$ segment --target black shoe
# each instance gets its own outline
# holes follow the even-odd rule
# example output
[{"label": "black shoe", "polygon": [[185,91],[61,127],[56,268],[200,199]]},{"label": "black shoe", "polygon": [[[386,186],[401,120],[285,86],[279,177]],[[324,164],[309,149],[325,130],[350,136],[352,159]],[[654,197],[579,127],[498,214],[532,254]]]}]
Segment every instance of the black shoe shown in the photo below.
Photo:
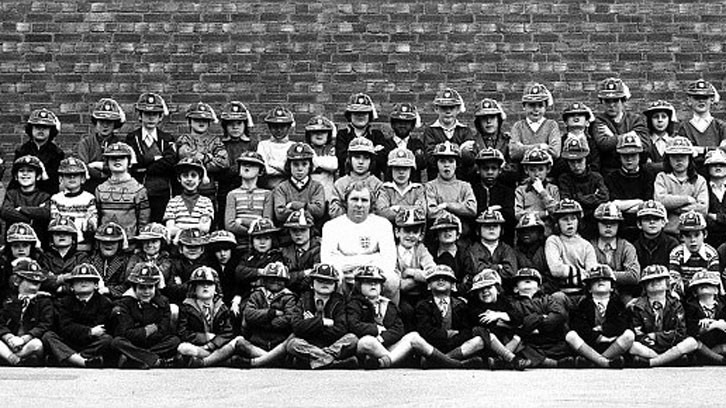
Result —
[{"label": "black shoe", "polygon": [[609,366],[610,368],[619,369],[623,369],[625,366],[625,358],[622,356],[617,356],[610,360]]},{"label": "black shoe", "polygon": [[466,359],[461,361],[462,367],[462,368],[467,369],[479,369],[484,368],[484,362],[482,358],[480,357],[471,357],[473,358]]},{"label": "black shoe", "polygon": [[95,356],[85,360],[85,367],[88,368],[103,368],[104,366],[104,360],[102,356]]},{"label": "black shoe", "polygon": [[635,368],[650,368],[650,360],[639,356],[634,356],[632,360],[632,367]]},{"label": "black shoe", "polygon": [[196,357],[189,357],[186,362],[186,367],[191,368],[201,368],[205,366],[204,361],[202,358]]},{"label": "black shoe", "polygon": [[503,360],[499,358],[489,357],[487,359],[487,367],[492,371],[505,369],[508,368],[507,363]]},{"label": "black shoe", "polygon": [[128,358],[124,355],[121,355],[119,358],[117,366],[121,369],[126,368],[130,368],[129,366],[129,362]]},{"label": "black shoe", "polygon": [[31,354],[31,355],[22,359],[21,358],[20,366],[27,367],[37,367],[41,366],[42,361],[40,357],[36,354]]},{"label": "black shoe", "polygon": [[329,369],[356,369],[359,367],[359,363],[357,357],[352,356],[342,360],[336,360],[328,366],[322,368]]},{"label": "black shoe", "polygon": [[575,368],[594,368],[595,364],[591,361],[586,358],[581,356],[577,356],[575,359]]},{"label": "black shoe", "polygon": [[533,365],[532,364],[531,360],[527,359],[527,358],[515,357],[509,364],[512,369],[519,371],[523,371],[528,368],[529,368]]},{"label": "black shoe", "polygon": [[379,364],[378,359],[367,354],[364,358],[363,363],[362,365],[364,369],[369,370],[377,369],[379,368]]},{"label": "black shoe", "polygon": [[251,367],[251,363],[250,359],[242,357],[238,355],[235,355],[230,358],[229,363],[230,367],[239,368],[249,368]]},{"label": "black shoe", "polygon": [[572,357],[564,357],[566,358],[559,359],[557,362],[557,367],[560,368],[575,368],[576,366],[576,359]]}]

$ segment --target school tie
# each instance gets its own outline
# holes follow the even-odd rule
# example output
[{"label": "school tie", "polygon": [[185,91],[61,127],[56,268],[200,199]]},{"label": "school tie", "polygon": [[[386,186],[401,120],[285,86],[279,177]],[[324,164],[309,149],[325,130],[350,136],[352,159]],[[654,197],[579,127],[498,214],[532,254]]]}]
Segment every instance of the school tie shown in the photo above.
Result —
[{"label": "school tie", "polygon": [[600,316],[604,316],[606,309],[606,308],[603,302],[598,302],[596,303],[598,312]]},{"label": "school tie", "polygon": [[706,318],[713,319],[715,315],[716,304],[711,307],[705,306],[707,305],[701,305],[702,309]]},{"label": "school tie", "polygon": [[212,319],[213,319],[211,307],[210,305],[204,305],[202,309],[203,309],[203,312],[205,320],[210,330],[211,330],[212,326]]},{"label": "school tie", "polygon": [[144,138],[144,143],[146,144],[147,148],[149,148],[153,145],[154,141],[154,139],[151,135],[150,133],[145,133]]},{"label": "school tie", "polygon": [[322,316],[323,316],[324,310],[324,303],[322,299],[317,299],[315,303],[316,309],[316,314]]},{"label": "school tie", "polygon": [[614,248],[609,243],[604,245],[604,252],[606,259],[606,263],[610,265],[612,263],[614,251]]},{"label": "school tie", "polygon": [[447,315],[448,309],[448,303],[447,299],[444,298],[439,301],[439,307],[442,317],[444,317]]},{"label": "school tie", "polygon": [[652,307],[655,313],[655,323],[656,331],[661,331],[662,329],[662,310],[663,306],[661,302],[657,301],[653,302]]},{"label": "school tie", "polygon": [[21,314],[20,321],[22,322],[24,318],[24,315],[30,303],[31,299],[31,297],[26,295],[21,295],[20,297],[19,295],[21,302]]}]

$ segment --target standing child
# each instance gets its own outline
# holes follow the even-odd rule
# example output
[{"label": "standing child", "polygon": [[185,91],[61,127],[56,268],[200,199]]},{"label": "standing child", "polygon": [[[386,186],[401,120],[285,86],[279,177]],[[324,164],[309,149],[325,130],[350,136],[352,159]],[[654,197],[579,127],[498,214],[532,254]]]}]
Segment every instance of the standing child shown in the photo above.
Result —
[{"label": "standing child", "polygon": [[709,207],[707,217],[707,228],[708,232],[707,241],[712,246],[717,247],[726,241],[726,202],[724,195],[726,192],[726,152],[720,148],[708,152],[704,163],[707,168],[708,175]]},{"label": "standing child", "polygon": [[338,160],[335,154],[335,142],[334,137],[337,133],[337,129],[335,123],[323,115],[318,115],[311,118],[305,126],[305,142],[312,147],[314,152],[313,163],[312,178],[323,186],[326,199],[326,212],[328,203],[333,194],[334,184],[338,170]]},{"label": "standing child", "polygon": [[25,128],[25,133],[30,139],[21,145],[15,152],[15,160],[25,156],[32,156],[36,157],[43,163],[49,177],[38,181],[38,189],[50,195],[57,193],[59,189],[58,167],[65,156],[64,152],[54,141],[61,130],[61,123],[57,116],[51,111],[44,108],[34,110],[30,115]]},{"label": "standing child", "polygon": [[39,261],[42,267],[48,271],[48,277],[43,286],[45,290],[57,296],[68,294],[69,284],[69,280],[75,267],[81,263],[85,262],[89,254],[77,250],[77,231],[72,219],[64,216],[59,216],[50,222],[48,230],[51,241],[49,247],[40,257]]},{"label": "standing child", "polygon": [[51,329],[54,319],[54,308],[52,299],[46,292],[39,292],[40,285],[47,278],[37,262],[28,258],[20,258],[13,263],[13,270],[15,289],[14,294],[4,300],[0,309],[0,359],[12,366],[22,365],[29,366],[39,366],[43,361],[44,351],[41,339],[46,332]]},{"label": "standing child", "polygon": [[653,367],[660,366],[675,362],[684,356],[695,351],[698,347],[698,342],[692,337],[687,337],[685,313],[681,302],[670,294],[670,274],[664,265],[650,265],[643,269],[640,282],[644,289],[645,294],[637,299],[630,309],[631,315],[631,326],[635,333],[635,340],[629,352],[634,356],[633,364],[637,367]]},{"label": "standing child", "polygon": [[271,191],[258,187],[258,180],[265,170],[265,163],[261,155],[256,152],[244,152],[237,159],[241,181],[241,185],[229,193],[226,200],[225,220],[226,230],[234,233],[241,248],[246,249],[249,243],[248,229],[253,221],[263,217],[272,219],[273,213]]},{"label": "standing child", "polygon": [[338,173],[340,177],[345,176],[348,171],[346,164],[350,158],[350,154],[348,148],[353,140],[357,138],[363,138],[367,139],[372,143],[374,152],[372,155],[371,173],[381,179],[385,173],[385,162],[386,158],[384,141],[385,137],[380,130],[372,128],[371,122],[378,119],[378,115],[376,107],[371,98],[366,94],[362,93],[352,94],[349,99],[344,114],[348,123],[347,127],[339,129],[335,141],[335,151],[338,161]]},{"label": "standing child", "polygon": [[164,118],[169,115],[169,110],[164,100],[159,94],[146,92],[140,95],[138,100],[134,107],[138,114],[141,126],[127,135],[125,141],[133,149],[137,162],[131,169],[131,173],[137,181],[145,187],[148,193],[150,208],[150,221],[155,222],[161,222],[167,204],[171,196],[173,176],[173,167],[177,160],[174,136],[160,129],[160,124]]},{"label": "standing child", "polygon": [[[449,142],[457,145],[461,145],[468,140],[467,149],[476,152],[472,138],[472,134],[471,130],[457,119],[458,115],[466,111],[465,105],[462,96],[455,90],[450,88],[446,88],[436,94],[433,104],[437,115],[437,120],[432,124],[424,128],[423,139],[426,155],[428,159],[427,170],[427,181],[433,180],[437,177],[438,167],[436,153],[439,145],[445,142]],[[464,171],[460,167],[459,172]]]},{"label": "standing child", "polygon": [[162,280],[160,283],[160,289],[165,288],[165,283],[170,276],[171,261],[169,252],[166,250],[168,231],[163,225],[156,223],[151,223],[144,226],[139,229],[139,234],[133,237],[138,246],[136,251],[128,260],[124,277],[124,281],[126,281],[137,264],[142,263],[152,263],[158,267],[162,275]]},{"label": "standing child", "polygon": [[709,205],[707,184],[705,179],[697,173],[693,159],[694,151],[690,141],[684,137],[678,136],[673,138],[665,151],[664,170],[657,174],[654,185],[654,200],[663,203],[668,212],[668,222],[665,228],[666,233],[677,234],[678,222],[680,214],[693,210],[703,214],[707,214]]},{"label": "standing child", "polygon": [[474,268],[473,260],[469,255],[467,248],[460,240],[462,229],[461,221],[454,215],[444,210],[434,221],[430,229],[435,239],[435,243],[432,253],[435,265],[446,265],[452,268],[457,279],[458,285],[461,285],[469,274]]},{"label": "standing child", "polygon": [[[421,118],[415,105],[408,103],[401,103],[394,105],[393,110],[390,114],[390,125],[394,135],[390,138],[386,138],[384,142],[386,147],[381,153],[387,156],[390,163],[391,153],[394,149],[406,149],[410,151],[414,158],[414,167],[410,176],[411,182],[420,183],[421,179],[421,171],[426,168],[425,147],[422,140],[410,135],[414,130],[421,127]],[[386,182],[392,179],[390,174],[384,174]]]},{"label": "standing child", "polygon": [[284,168],[287,152],[293,144],[289,139],[289,132],[295,128],[295,122],[293,114],[290,110],[281,106],[278,106],[270,110],[264,120],[268,127],[271,135],[269,139],[260,141],[257,146],[257,150],[266,166],[263,179],[261,181],[261,187],[272,190],[280,183],[287,178]]},{"label": "standing child", "polygon": [[667,213],[665,208],[662,203],[652,200],[648,200],[641,205],[637,214],[637,225],[640,230],[640,234],[637,239],[633,242],[638,258],[639,263],[642,267],[653,264],[664,265],[668,264],[671,251],[680,244],[679,240],[663,231],[667,221]]},{"label": "standing child", "polygon": [[63,186],[62,191],[53,195],[50,202],[50,215],[52,219],[62,216],[70,218],[75,224],[77,232],[77,244],[78,250],[86,252],[91,251],[91,241],[98,222],[97,208],[94,195],[81,189],[88,178],[88,169],[82,161],[74,157],[70,157],[62,160],[58,171],[61,185]]},{"label": "standing child", "polygon": [[600,153],[601,165],[600,174],[607,175],[619,168],[619,161],[615,153],[618,136],[624,134],[630,134],[640,138],[643,144],[647,144],[648,132],[644,118],[639,114],[625,111],[625,103],[632,96],[628,87],[620,78],[605,78],[598,85],[598,99],[605,108],[604,112],[598,114],[595,121],[590,126],[590,133],[594,138]]},{"label": "standing child", "polygon": [[[510,154],[509,147],[511,139],[510,132],[503,132],[503,124],[506,119],[506,114],[496,100],[485,98],[477,106],[474,125],[477,133],[472,135],[473,145],[473,149],[462,149],[462,159],[464,170],[464,180],[468,180],[474,183],[476,179],[479,153],[484,150],[491,151],[498,151],[501,156],[503,161],[510,158]],[[518,170],[513,164],[502,163],[502,169],[504,178],[508,181],[518,178]]]},{"label": "standing child", "polygon": [[218,175],[228,171],[230,163],[227,151],[220,137],[210,134],[209,130],[211,123],[218,123],[218,119],[213,109],[206,103],[199,102],[190,107],[185,116],[188,120],[190,133],[180,136],[177,142],[179,160],[192,159],[202,164],[206,172],[198,188],[199,194],[213,201],[215,212],[219,211],[216,200],[217,188],[215,180]]},{"label": "standing child", "polygon": [[292,323],[294,336],[287,343],[287,353],[306,362],[311,369],[326,368],[334,369],[339,368],[358,368],[358,362],[355,356],[357,341],[357,337],[348,331],[346,315],[346,300],[337,290],[337,285],[341,278],[338,272],[333,266],[326,264],[318,264],[310,274],[311,281],[309,290],[302,293],[298,301]]},{"label": "standing child", "polygon": [[293,212],[303,209],[311,214],[316,224],[320,224],[324,215],[326,198],[323,186],[311,177],[313,166],[313,158],[315,154],[311,147],[305,143],[296,142],[288,150],[285,165],[285,173],[290,175],[289,179],[283,181],[274,188],[272,195],[272,199],[275,216],[278,225],[284,223]]},{"label": "standing child", "polygon": [[[637,286],[639,280],[641,267],[639,263],[635,247],[629,242],[618,235],[623,219],[622,214],[616,205],[611,202],[601,204],[595,211],[594,217],[597,221],[598,236],[591,241],[599,264],[608,265],[612,270],[614,278],[613,284],[621,291],[621,295],[631,294],[633,290],[622,290]],[[628,296],[625,302],[629,301],[632,296]]]},{"label": "standing child", "polygon": [[491,147],[486,147],[478,152],[476,159],[476,167],[478,176],[472,183],[472,188],[477,201],[477,213],[480,213],[490,208],[497,208],[503,215],[505,222],[503,226],[503,240],[509,244],[513,244],[513,228],[516,223],[514,212],[514,190],[506,180],[502,177],[502,172],[506,166],[505,157],[499,150]]},{"label": "standing child", "polygon": [[545,237],[544,233],[545,229],[544,223],[536,213],[525,212],[520,219],[516,227],[516,242],[514,248],[516,253],[517,265],[520,269],[526,267],[535,269],[542,272],[543,278],[542,288],[545,293],[550,294],[558,290],[558,286],[549,272],[549,268],[545,254]]},{"label": "standing child", "polygon": [[88,262],[98,270],[101,276],[101,282],[100,293],[108,296],[113,299],[121,297],[128,287],[125,280],[126,276],[125,272],[128,260],[128,255],[126,251],[128,247],[128,243],[124,229],[117,223],[110,222],[101,226],[96,232],[95,237],[97,244],[97,248],[92,255],[88,258]]},{"label": "standing child", "polygon": [[704,362],[715,364],[726,364],[726,310],[724,306],[723,291],[719,274],[711,271],[701,270],[694,274],[688,288],[693,295],[684,305],[685,310],[687,334],[697,340],[699,346],[697,352]]},{"label": "standing child", "polygon": [[98,292],[101,277],[95,267],[86,263],[82,263],[75,266],[68,280],[73,295],[61,298],[57,303],[58,317],[58,331],[47,331],[43,337],[43,341],[57,361],[63,365],[90,368],[102,368],[105,364],[104,357],[108,357],[111,343],[113,339],[106,331],[106,326],[113,306],[112,302]]},{"label": "standing child", "polygon": [[119,368],[135,368],[146,369],[172,366],[181,340],[171,332],[171,312],[169,300],[158,292],[158,286],[162,279],[160,271],[152,264],[141,263],[137,265],[128,279],[131,287],[117,300],[113,309],[111,319],[114,329],[111,347],[121,354],[118,365]]},{"label": "standing child", "polygon": [[[671,251],[668,266],[676,292],[685,301],[686,288],[696,272],[702,269],[718,273],[720,272],[718,252],[711,246],[704,242],[707,235],[705,218],[699,213],[691,211],[681,215],[679,225],[680,239],[682,243]],[[722,280],[726,276],[722,273]]]},{"label": "standing child", "polygon": [[383,184],[379,178],[374,175],[372,171],[377,152],[372,142],[368,139],[364,137],[355,137],[350,143],[347,149],[347,158],[344,165],[348,174],[335,181],[333,195],[329,204],[329,215],[331,219],[346,213],[345,200],[346,194],[351,184],[359,182],[365,183],[369,188],[373,200],[371,204],[375,210],[375,204],[379,191]]},{"label": "standing child", "polygon": [[103,154],[105,165],[110,171],[111,175],[108,179],[97,187],[95,193],[99,216],[99,224],[114,222],[123,226],[127,236],[136,236],[138,229],[149,223],[150,209],[146,188],[132,177],[129,172],[129,166],[135,162],[135,156],[131,147],[125,143],[119,142],[107,146]]},{"label": "standing child", "polygon": [[[590,125],[595,121],[595,117],[591,109],[583,103],[579,102],[573,102],[566,107],[562,114],[562,119],[564,123],[566,132],[561,136],[562,147],[564,148],[566,141],[572,138],[579,140],[582,146],[588,146],[589,152],[586,158],[587,165],[591,170],[600,171],[600,162],[599,151],[593,138],[588,129]],[[555,161],[552,172],[555,178],[569,169],[565,159],[561,157]]]},{"label": "standing child", "polygon": [[283,226],[289,234],[291,243],[281,249],[286,264],[289,268],[290,276],[290,281],[287,286],[295,293],[299,294],[304,291],[310,289],[310,280],[308,277],[315,265],[320,264],[320,241],[319,237],[314,236],[315,229],[312,216],[305,209],[300,209],[290,214]]},{"label": "standing child", "polygon": [[513,161],[518,162],[522,160],[526,152],[534,148],[538,148],[547,151],[555,161],[560,155],[562,146],[560,129],[556,121],[545,117],[546,109],[553,106],[554,100],[549,90],[542,84],[536,83],[526,88],[521,101],[526,115],[525,119],[515,122],[510,131],[511,138],[509,144],[510,155]]},{"label": "standing child", "polygon": [[647,145],[649,148],[646,152],[648,161],[647,167],[654,175],[663,170],[663,164],[665,157],[665,151],[675,133],[678,126],[678,120],[676,111],[672,104],[666,101],[659,100],[651,103],[643,113],[645,117],[650,136]]},{"label": "standing child", "polygon": [[[10,226],[6,232],[5,241],[5,245],[2,249],[3,267],[0,279],[0,299],[5,299],[8,295],[12,295],[13,284],[12,280],[13,270],[13,265],[16,260],[22,258],[29,258],[33,260],[39,260],[42,254],[40,248],[40,242],[35,232],[28,224],[22,223],[17,223]],[[48,277],[45,273],[44,285]],[[45,292],[49,289],[41,287]]]},{"label": "standing child", "polygon": [[525,211],[534,212],[545,222],[546,231],[546,235],[550,235],[552,228],[552,223],[550,218],[550,214],[560,199],[559,189],[557,185],[547,181],[547,176],[551,169],[553,163],[552,158],[547,151],[536,147],[526,152],[521,163],[527,178],[515,190],[515,200],[514,209],[515,217],[520,218]]},{"label": "standing child", "polygon": [[178,253],[173,255],[170,260],[169,276],[162,276],[162,283],[165,283],[164,287],[158,287],[171,303],[178,305],[182,303],[186,297],[187,288],[187,282],[194,270],[207,264],[206,247],[208,243],[208,236],[197,228],[191,228],[182,231],[179,237]]},{"label": "standing child", "polygon": [[692,118],[680,126],[678,132],[678,136],[686,137],[697,149],[699,156],[697,159],[697,164],[701,165],[705,151],[724,145],[724,139],[726,139],[726,123],[722,120],[714,118],[711,113],[711,108],[720,102],[720,95],[711,83],[702,79],[700,79],[688,84],[686,92],[687,96],[687,103],[693,114]]},{"label": "standing child", "polygon": [[169,202],[163,218],[173,243],[177,243],[181,232],[187,229],[196,228],[206,233],[210,231],[215,214],[213,202],[210,198],[202,195],[199,190],[200,183],[206,178],[206,171],[202,163],[194,159],[188,158],[179,161],[176,166],[177,174],[183,190],[181,195],[173,197]]},{"label": "standing child", "polygon": [[412,182],[412,176],[415,172],[416,168],[416,158],[413,152],[405,148],[396,148],[390,151],[387,164],[392,180],[383,183],[379,192],[375,207],[378,211],[378,215],[388,219],[389,221],[394,222],[398,214],[408,209],[419,209],[425,214],[427,208],[426,204],[425,189],[423,185],[416,182]]},{"label": "standing child", "polygon": [[28,223],[32,226],[42,243],[47,245],[47,227],[50,217],[50,195],[46,192],[39,189],[39,182],[48,178],[43,164],[36,156],[24,156],[15,160],[12,169],[12,176],[18,187],[7,189],[0,214],[0,218],[8,225],[18,222]]},{"label": "standing child", "polygon": [[583,282],[587,289],[587,294],[579,303],[571,315],[571,329],[566,336],[566,341],[578,355],[576,363],[576,367],[588,367],[592,365],[600,367],[623,368],[625,361],[623,355],[629,351],[634,341],[634,333],[629,328],[629,323],[625,305],[613,291],[613,286],[617,278],[608,265],[597,265],[588,272]]},{"label": "standing child", "polygon": [[512,247],[501,241],[504,219],[500,211],[488,209],[481,213],[476,220],[478,227],[478,240],[467,249],[473,261],[474,267],[464,279],[462,283],[462,290],[467,291],[471,287],[471,283],[476,271],[480,271],[484,269],[492,269],[498,272],[499,276],[502,278],[505,289],[510,289],[513,277],[518,269],[516,253]]},{"label": "standing child", "polygon": [[84,186],[85,190],[93,194],[98,186],[109,177],[109,169],[105,166],[105,162],[102,155],[106,147],[114,143],[123,141],[120,137],[115,134],[115,130],[121,128],[126,121],[126,116],[123,110],[115,99],[106,98],[102,98],[94,107],[91,117],[94,133],[83,137],[77,145],[77,154],[81,161],[87,165],[87,172],[89,175]]},{"label": "standing child", "polygon": [[209,236],[206,251],[210,254],[207,261],[209,266],[216,271],[219,281],[218,295],[222,296],[222,300],[226,305],[230,305],[234,296],[236,288],[235,287],[236,271],[242,257],[242,251],[237,248],[236,240],[234,235],[228,231],[222,230],[213,231]]}]

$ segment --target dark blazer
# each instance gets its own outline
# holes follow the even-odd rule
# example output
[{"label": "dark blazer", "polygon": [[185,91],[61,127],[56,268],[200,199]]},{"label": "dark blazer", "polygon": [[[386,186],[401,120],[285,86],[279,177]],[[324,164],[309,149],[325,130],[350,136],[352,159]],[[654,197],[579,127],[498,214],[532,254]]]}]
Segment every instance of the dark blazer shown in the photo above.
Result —
[{"label": "dark blazer", "polygon": [[[567,312],[563,303],[550,295],[546,295],[540,291],[535,294],[531,299],[525,296],[515,295],[512,300],[512,312],[510,315],[517,321],[521,321],[521,325],[515,330],[522,338],[526,342],[536,345],[548,345],[564,341],[567,321]],[[537,329],[539,333],[532,333]]]},{"label": "dark blazer", "polygon": [[303,271],[311,269],[320,262],[320,239],[314,236],[310,243],[310,248],[302,254],[298,255],[294,244],[281,248],[281,252],[290,273],[290,280],[287,286],[289,289],[298,294],[309,289],[312,281]]},{"label": "dark blazer", "polygon": [[113,304],[109,299],[95,291],[90,299],[85,304],[78,299],[75,295],[64,296],[57,302],[57,307],[59,318],[58,333],[62,336],[64,340],[76,345],[87,345],[96,340],[90,333],[92,327],[100,325],[106,325],[110,317]]},{"label": "dark blazer", "polygon": [[175,176],[175,171],[174,167],[178,159],[174,144],[174,136],[157,128],[157,146],[161,153],[162,158],[154,161],[154,157],[150,155],[144,155],[145,145],[142,139],[142,132],[141,128],[137,128],[126,136],[126,143],[130,145],[135,153],[138,163],[131,168],[131,173],[137,181],[145,186],[149,196],[166,196],[171,194],[171,183]]},{"label": "dark blazer", "polygon": [[179,314],[179,318],[178,335],[181,341],[188,342],[201,347],[206,345],[209,350],[215,350],[223,346],[234,338],[233,327],[231,321],[232,315],[230,311],[219,298],[214,301],[213,307],[214,315],[212,321],[212,326],[209,332],[216,335],[212,340],[207,340],[203,313],[198,307],[194,299],[187,298],[180,307]]},{"label": "dark blazer", "polygon": [[45,332],[51,329],[54,319],[54,309],[52,300],[50,296],[43,292],[39,292],[30,302],[21,320],[22,308],[22,302],[17,295],[13,295],[5,300],[0,308],[0,338],[5,335],[10,333],[19,336],[28,334],[36,338],[41,338]]},{"label": "dark blazer", "polygon": [[[355,294],[350,297],[346,309],[349,328],[358,338],[368,335],[378,337],[378,326],[375,320],[375,309],[372,303],[366,298],[360,294]],[[404,334],[404,328],[398,307],[392,302],[388,301],[386,312],[383,318],[382,326],[386,328],[380,335],[383,340],[382,344],[386,347],[390,347],[401,339]]]},{"label": "dark blazer", "polygon": [[[296,336],[306,340],[312,344],[321,347],[329,346],[347,333],[347,322],[345,298],[341,294],[334,292],[326,303],[322,314],[318,314],[315,305],[315,293],[312,291],[307,291],[300,296],[292,322],[293,331]],[[333,320],[334,324],[331,326],[324,326],[323,322],[323,318],[328,318]],[[307,311],[311,312],[315,316],[312,318],[303,318],[303,314]]]},{"label": "dark blazer", "polygon": [[595,326],[596,306],[591,296],[589,295],[581,299],[576,308],[571,313],[570,319],[571,323],[571,328],[576,331],[585,342],[591,345],[596,343],[598,336],[602,335],[606,337],[616,337],[621,335],[625,330],[629,328],[629,321],[625,306],[617,295],[613,294],[608,303],[601,332],[592,331]]},{"label": "dark blazer", "polygon": [[[335,154],[338,160],[338,173],[339,177],[344,177],[347,173],[345,162],[348,156],[348,147],[350,142],[355,137],[355,133],[350,125],[339,129],[335,141]],[[380,179],[383,179],[382,175],[385,173],[387,158],[381,149],[376,155],[371,165],[371,173],[375,175]],[[374,129],[369,125],[363,136],[371,140],[375,146],[385,146],[384,142],[385,138],[384,134],[379,129]]]},{"label": "dark blazer", "polygon": [[[164,296],[158,294],[147,303],[142,303],[134,296],[130,295],[126,295],[117,300],[112,311],[112,320],[114,323],[113,335],[117,337],[124,337],[139,347],[148,348],[158,343],[168,335],[172,334],[170,320],[171,313],[169,300]],[[149,336],[146,335],[145,326],[156,323],[158,330]]]},{"label": "dark blazer", "polygon": [[[411,182],[421,182],[421,171],[426,168],[426,162],[425,147],[422,140],[412,135],[410,135],[407,142],[406,147],[409,150],[414,154],[416,167],[411,174]],[[387,158],[390,152],[398,147],[392,136],[384,139],[384,149],[379,153],[383,156]],[[383,181],[392,181],[391,175],[386,172]]]},{"label": "dark blazer", "polygon": [[653,348],[658,352],[664,351],[671,347],[676,345],[686,337],[686,329],[685,312],[681,303],[678,299],[667,294],[665,304],[662,310],[662,327],[660,331],[656,331],[655,320],[655,314],[646,296],[639,297],[632,306],[630,310],[631,325],[634,329],[636,341],[642,342],[644,337],[650,333],[655,333],[655,344]]},{"label": "dark blazer", "polygon": [[418,332],[425,340],[438,349],[443,350],[448,350],[459,345],[471,337],[471,324],[468,313],[466,300],[452,296],[450,298],[451,322],[451,330],[459,330],[459,334],[453,337],[449,338],[446,329],[443,328],[443,318],[439,309],[435,302],[432,294],[427,297],[416,305],[416,327]]}]

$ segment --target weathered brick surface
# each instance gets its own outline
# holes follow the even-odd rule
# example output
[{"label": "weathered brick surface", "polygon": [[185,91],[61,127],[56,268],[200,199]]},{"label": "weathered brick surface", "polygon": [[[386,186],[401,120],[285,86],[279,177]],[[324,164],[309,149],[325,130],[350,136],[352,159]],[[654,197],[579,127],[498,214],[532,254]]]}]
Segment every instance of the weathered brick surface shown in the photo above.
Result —
[{"label": "weathered brick surface", "polygon": [[[554,91],[556,119],[566,102],[577,99],[596,105],[595,84],[608,75],[622,76],[630,85],[634,97],[628,108],[640,111],[648,101],[659,97],[674,102],[683,118],[687,113],[682,92],[687,82],[702,76],[723,90],[726,6],[718,2],[635,0],[586,1],[556,0],[527,1],[491,0],[447,2],[419,1],[245,1],[215,2],[112,0],[62,1],[4,1],[0,3],[0,143],[7,155],[22,138],[22,124],[31,110],[44,105],[59,113],[63,121],[61,144],[68,149],[90,128],[89,111],[94,102],[105,95],[119,99],[131,119],[122,132],[129,131],[136,121],[132,106],[139,93],[148,90],[160,92],[169,100],[172,114],[168,128],[179,133],[187,128],[182,114],[189,104],[201,99],[219,107],[227,100],[239,99],[248,104],[258,120],[276,103],[288,104],[298,115],[298,131],[311,114],[327,113],[340,122],[346,97],[356,91],[370,92],[384,116],[396,102],[413,101],[423,110],[426,122],[434,119],[431,103],[436,90],[448,85],[460,90],[469,107],[485,96],[502,100],[513,121],[521,116],[520,95],[527,82],[542,81]],[[471,122],[472,108],[462,118]],[[255,130],[264,137],[264,125]]]}]

